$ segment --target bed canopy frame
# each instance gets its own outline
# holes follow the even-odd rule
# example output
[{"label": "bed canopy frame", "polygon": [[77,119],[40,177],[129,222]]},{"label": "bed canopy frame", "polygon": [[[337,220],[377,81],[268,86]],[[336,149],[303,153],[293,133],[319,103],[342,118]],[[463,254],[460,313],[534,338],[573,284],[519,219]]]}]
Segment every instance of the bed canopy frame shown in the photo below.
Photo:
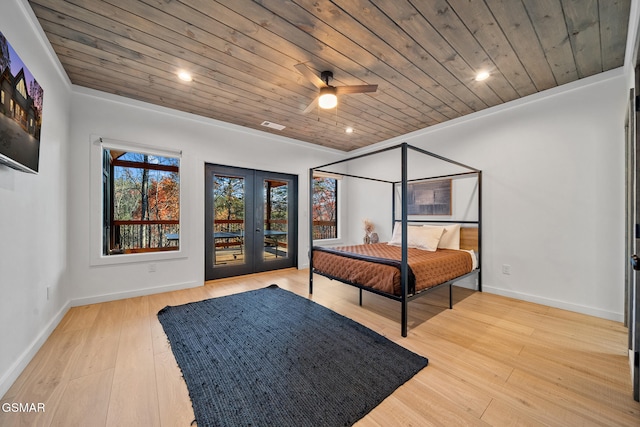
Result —
[{"label": "bed canopy frame", "polygon": [[[402,236],[400,278],[401,282],[401,295],[394,295],[337,278],[331,278],[359,288],[359,302],[362,306],[362,290],[368,291],[401,302],[401,333],[403,337],[407,337],[408,307],[408,302],[433,290],[445,286],[449,286],[449,308],[452,308],[452,283],[477,274],[477,282],[478,290],[482,292],[481,267],[482,253],[481,249],[482,241],[482,171],[472,167],[405,143],[399,144],[309,169],[309,240],[310,244],[309,257],[309,293],[313,294],[313,274],[323,274],[314,270],[313,261],[314,234],[313,229],[313,205],[314,177],[318,175],[347,177],[390,184],[392,200],[392,227],[397,222],[401,223]],[[407,242],[409,223],[450,224],[460,224],[469,227],[477,227],[477,254],[478,268],[464,275],[445,282],[423,291],[410,294],[408,285],[409,281],[408,249]],[[408,184],[412,182],[441,179],[473,177],[477,178],[477,215],[475,220],[441,219],[409,219],[408,208]],[[349,162],[372,159],[385,153],[389,154],[393,150],[400,150],[399,164],[400,168],[400,175],[399,179],[380,177],[383,173],[376,171],[372,177],[370,173],[364,174],[350,173],[348,166]],[[437,172],[427,173],[426,176],[409,175],[409,162],[413,157],[409,156],[426,156],[439,164],[460,169],[461,172],[441,174]],[[400,218],[396,218],[397,207],[396,202],[398,185],[400,190]],[[395,165],[386,165],[391,168]]]}]

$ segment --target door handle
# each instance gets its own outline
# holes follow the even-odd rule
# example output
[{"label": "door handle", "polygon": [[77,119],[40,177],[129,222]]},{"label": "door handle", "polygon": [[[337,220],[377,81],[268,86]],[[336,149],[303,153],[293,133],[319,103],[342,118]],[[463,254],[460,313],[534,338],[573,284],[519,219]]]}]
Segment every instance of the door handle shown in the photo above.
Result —
[{"label": "door handle", "polygon": [[633,256],[632,254],[630,261],[633,269],[637,271],[639,271],[640,269],[640,257],[638,257],[635,253]]},{"label": "door handle", "polygon": [[257,229],[254,231],[259,232],[261,231],[260,228],[255,228]]}]

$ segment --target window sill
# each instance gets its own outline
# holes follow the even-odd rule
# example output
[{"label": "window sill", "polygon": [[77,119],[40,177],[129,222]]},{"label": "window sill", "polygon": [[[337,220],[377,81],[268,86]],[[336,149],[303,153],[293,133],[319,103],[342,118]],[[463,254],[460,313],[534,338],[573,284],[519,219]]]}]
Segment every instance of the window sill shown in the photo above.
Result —
[{"label": "window sill", "polygon": [[93,256],[89,265],[93,266],[119,265],[133,263],[140,263],[156,261],[172,260],[186,258],[188,257],[183,248],[179,250],[171,250],[156,252],[125,253],[121,254],[105,255]]}]

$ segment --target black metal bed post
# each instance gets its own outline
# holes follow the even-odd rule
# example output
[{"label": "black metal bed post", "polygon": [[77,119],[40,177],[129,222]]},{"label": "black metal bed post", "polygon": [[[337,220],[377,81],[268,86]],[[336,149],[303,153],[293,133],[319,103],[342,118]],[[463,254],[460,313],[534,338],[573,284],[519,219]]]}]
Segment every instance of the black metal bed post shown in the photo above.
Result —
[{"label": "black metal bed post", "polygon": [[407,143],[403,143],[401,146],[401,221],[402,230],[401,261],[401,287],[402,297],[401,302],[402,306],[401,311],[401,335],[405,338],[407,335],[408,311],[408,302],[407,298],[408,290],[408,249],[407,196],[407,180],[408,176],[407,169],[408,150]]},{"label": "black metal bed post", "polygon": [[391,183],[392,209],[392,221],[391,228],[393,234],[394,227],[396,222],[396,197],[395,195],[397,182],[393,182]]},{"label": "black metal bed post", "polygon": [[309,258],[309,294],[313,294],[313,242],[314,238],[313,227],[313,206],[314,178],[314,169],[310,167],[309,172],[309,209],[308,213],[309,217],[309,250],[308,254]]}]

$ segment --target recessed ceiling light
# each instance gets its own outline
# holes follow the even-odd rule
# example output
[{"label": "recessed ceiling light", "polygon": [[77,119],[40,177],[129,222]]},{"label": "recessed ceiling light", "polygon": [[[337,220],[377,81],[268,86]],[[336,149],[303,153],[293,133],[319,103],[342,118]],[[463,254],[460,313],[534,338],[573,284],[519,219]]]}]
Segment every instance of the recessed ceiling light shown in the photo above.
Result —
[{"label": "recessed ceiling light", "polygon": [[192,81],[192,77],[191,74],[185,71],[179,71],[178,74],[178,78],[183,81],[187,82],[191,82]]},{"label": "recessed ceiling light", "polygon": [[486,71],[482,71],[477,74],[475,78],[476,81],[481,81],[485,80],[490,77],[490,73]]},{"label": "recessed ceiling light", "polygon": [[348,134],[352,134],[354,131],[355,130],[351,127],[347,127],[345,130],[346,133]]}]

